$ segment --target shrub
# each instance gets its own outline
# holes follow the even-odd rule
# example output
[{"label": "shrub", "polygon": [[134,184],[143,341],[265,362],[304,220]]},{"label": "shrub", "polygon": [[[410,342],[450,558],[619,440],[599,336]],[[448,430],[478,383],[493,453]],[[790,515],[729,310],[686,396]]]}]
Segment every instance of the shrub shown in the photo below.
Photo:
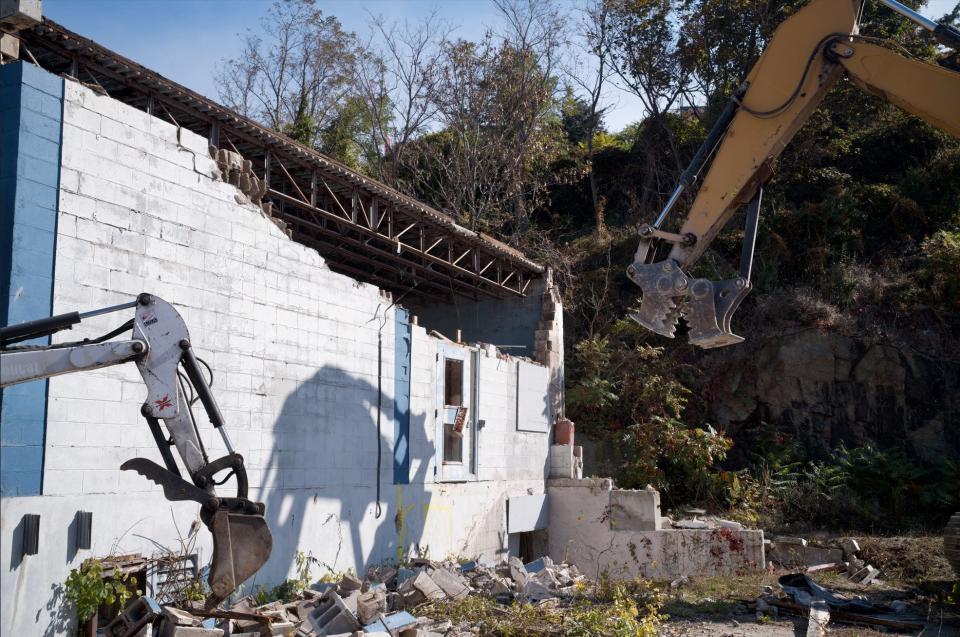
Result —
[{"label": "shrub", "polygon": [[119,573],[111,578],[104,578],[102,561],[94,559],[90,559],[83,562],[79,569],[72,569],[64,583],[66,599],[74,606],[80,625],[93,618],[101,604],[117,605],[122,609],[132,597],[141,593],[130,588],[131,580],[130,574]]},{"label": "shrub", "polygon": [[922,248],[925,259],[926,271],[932,283],[931,292],[935,300],[946,308],[960,309],[960,231],[940,230],[923,241]]}]

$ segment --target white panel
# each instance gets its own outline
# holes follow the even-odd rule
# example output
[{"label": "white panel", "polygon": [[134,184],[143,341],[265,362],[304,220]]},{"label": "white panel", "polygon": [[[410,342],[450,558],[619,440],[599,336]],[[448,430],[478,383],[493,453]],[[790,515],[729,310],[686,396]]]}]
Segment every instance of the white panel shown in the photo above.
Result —
[{"label": "white panel", "polygon": [[548,368],[536,364],[518,361],[517,376],[517,430],[547,433],[550,429],[550,415],[549,392],[550,377]]},{"label": "white panel", "polygon": [[508,533],[528,532],[547,528],[549,516],[548,498],[547,494],[512,497],[508,498]]}]

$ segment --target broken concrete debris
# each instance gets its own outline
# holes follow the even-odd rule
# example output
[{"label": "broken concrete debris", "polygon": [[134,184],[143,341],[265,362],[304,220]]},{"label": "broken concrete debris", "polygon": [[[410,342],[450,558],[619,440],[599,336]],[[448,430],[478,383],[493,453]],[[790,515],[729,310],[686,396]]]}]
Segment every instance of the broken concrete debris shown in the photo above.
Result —
[{"label": "broken concrete debris", "polygon": [[161,606],[148,596],[135,600],[107,628],[107,637],[271,637],[281,635],[288,637],[437,637],[441,635],[466,637],[481,634],[467,627],[457,631],[451,622],[416,617],[411,611],[430,602],[462,600],[470,595],[485,595],[504,603],[511,603],[515,600],[532,603],[572,597],[576,584],[586,579],[574,565],[558,564],[546,556],[525,564],[515,556],[499,564],[482,557],[462,564],[418,559],[403,567],[382,566],[369,569],[363,580],[350,573],[344,574],[337,583],[320,583],[302,592],[298,599],[285,603],[278,601],[258,605],[252,595],[238,599],[226,610],[206,610],[192,606]]},{"label": "broken concrete debris", "polygon": [[880,570],[865,562],[860,556],[860,546],[854,538],[842,538],[833,545],[828,546],[809,543],[803,538],[777,536],[771,541],[767,550],[767,562],[785,568],[802,568],[808,573],[827,571],[837,571],[852,581],[863,584],[877,583]]},{"label": "broken concrete debris", "polygon": [[792,573],[779,578],[781,592],[775,593],[772,587],[767,587],[763,594],[753,604],[758,620],[765,616],[776,616],[779,611],[808,617],[807,637],[817,637],[824,635],[828,621],[874,626],[883,630],[914,631],[922,629],[924,624],[922,615],[910,616],[908,606],[901,600],[889,603],[875,603],[861,596],[847,596],[820,585],[804,573]]}]

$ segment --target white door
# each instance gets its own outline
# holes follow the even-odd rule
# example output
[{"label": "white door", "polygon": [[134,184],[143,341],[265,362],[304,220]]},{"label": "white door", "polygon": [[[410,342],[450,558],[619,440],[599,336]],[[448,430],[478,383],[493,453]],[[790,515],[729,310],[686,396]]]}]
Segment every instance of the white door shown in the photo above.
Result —
[{"label": "white door", "polygon": [[440,481],[464,481],[474,479],[474,455],[476,440],[476,427],[472,377],[473,358],[471,349],[443,343],[438,345],[437,366],[437,396],[436,419],[437,463]]}]

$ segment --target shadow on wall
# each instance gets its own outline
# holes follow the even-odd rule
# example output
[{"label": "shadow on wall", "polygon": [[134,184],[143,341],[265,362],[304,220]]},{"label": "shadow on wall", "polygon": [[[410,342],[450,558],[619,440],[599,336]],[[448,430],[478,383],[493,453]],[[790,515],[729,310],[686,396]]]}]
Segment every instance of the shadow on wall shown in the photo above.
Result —
[{"label": "shadow on wall", "polygon": [[[392,443],[394,435],[392,373],[389,387],[384,383],[380,436],[377,435],[377,385],[332,366],[325,366],[287,398],[273,428],[273,446],[264,466],[261,497],[265,497],[266,518],[275,540],[271,558],[258,575],[261,583],[278,584],[293,572],[299,550],[314,556],[324,571],[338,572],[353,568],[362,574],[367,566],[405,558],[411,551],[420,552],[425,518],[407,513],[427,510],[432,495],[425,488],[426,473],[435,450],[427,435],[424,414],[411,414],[409,441],[411,468],[417,470],[406,485],[394,485]],[[377,444],[381,452],[380,514],[377,518]],[[314,578],[326,573],[313,571]]]}]

